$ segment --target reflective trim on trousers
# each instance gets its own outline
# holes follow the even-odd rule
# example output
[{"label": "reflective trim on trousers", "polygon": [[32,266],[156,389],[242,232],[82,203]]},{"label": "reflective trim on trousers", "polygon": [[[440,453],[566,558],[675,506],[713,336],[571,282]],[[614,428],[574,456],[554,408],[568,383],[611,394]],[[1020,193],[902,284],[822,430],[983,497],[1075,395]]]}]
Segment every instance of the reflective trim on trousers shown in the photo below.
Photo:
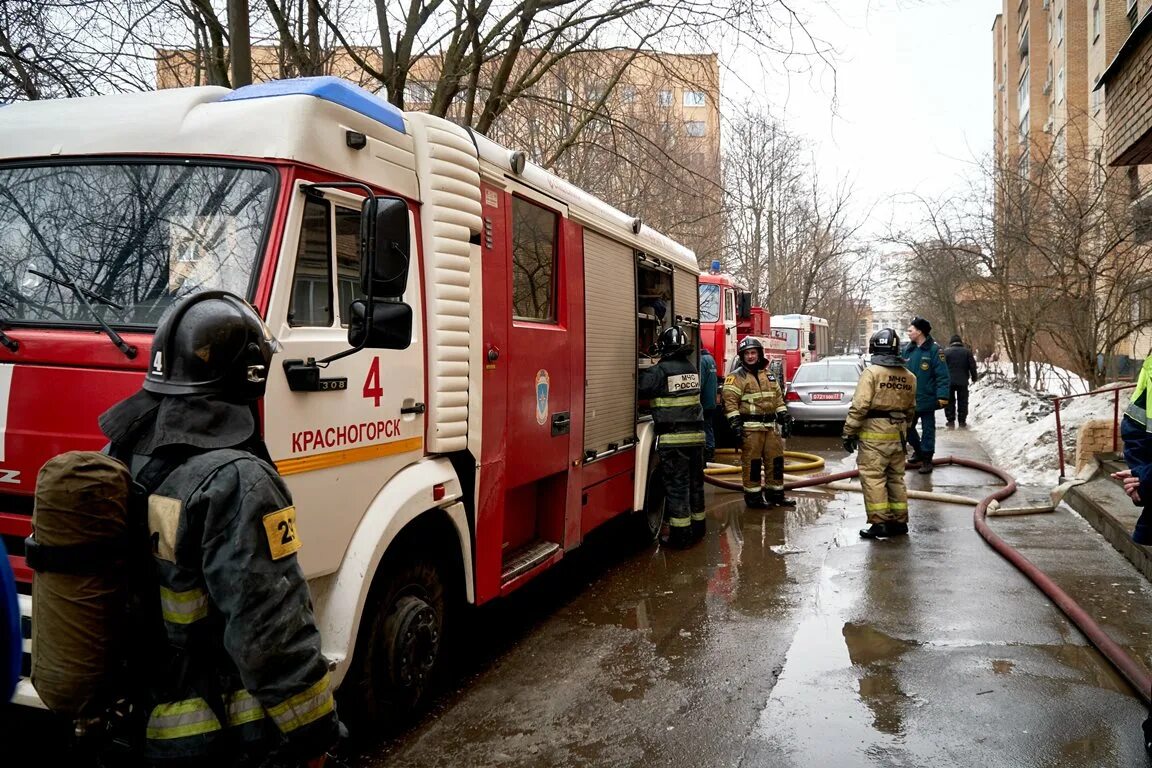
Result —
[{"label": "reflective trim on trousers", "polygon": [[678,432],[666,433],[659,436],[657,440],[657,446],[703,446],[705,443],[705,434],[702,430],[698,432]]},{"label": "reflective trim on trousers", "polygon": [[691,521],[696,522],[702,522],[706,520],[706,512],[693,512],[691,515]]},{"label": "reflective trim on trousers", "polygon": [[675,528],[686,527],[690,527],[691,523],[691,517],[669,517],[666,521],[669,526]]},{"label": "reflective trim on trousers", "polygon": [[881,503],[865,504],[866,512],[873,512],[886,511],[892,508],[892,505],[888,502]]},{"label": "reflective trim on trousers", "polygon": [[193,623],[206,617],[208,612],[208,597],[203,589],[198,588],[182,591],[173,590],[162,586],[160,592],[163,619],[171,624],[185,625]]},{"label": "reflective trim on trousers", "polygon": [[763,489],[761,485],[758,485],[754,487],[743,486],[745,487],[743,489],[745,493],[760,493]]},{"label": "reflective trim on trousers", "polygon": [[268,709],[268,713],[282,733],[288,733],[315,721],[332,712],[334,707],[329,675],[325,674],[320,680],[307,689]]}]

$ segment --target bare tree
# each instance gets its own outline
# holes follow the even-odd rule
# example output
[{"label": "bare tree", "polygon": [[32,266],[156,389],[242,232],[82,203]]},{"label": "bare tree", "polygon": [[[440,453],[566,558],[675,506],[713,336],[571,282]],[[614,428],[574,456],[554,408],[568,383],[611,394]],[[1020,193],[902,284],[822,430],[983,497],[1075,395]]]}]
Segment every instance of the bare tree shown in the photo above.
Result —
[{"label": "bare tree", "polygon": [[827,189],[806,158],[807,149],[802,141],[766,112],[751,110],[734,119],[729,129],[729,151],[724,158],[726,241],[727,263],[753,294],[755,301],[777,313],[813,314],[829,318],[831,335],[841,347],[851,345],[856,336],[863,298],[867,290],[872,252],[858,238],[863,218],[852,213],[852,190],[847,180],[841,180],[832,190]]}]

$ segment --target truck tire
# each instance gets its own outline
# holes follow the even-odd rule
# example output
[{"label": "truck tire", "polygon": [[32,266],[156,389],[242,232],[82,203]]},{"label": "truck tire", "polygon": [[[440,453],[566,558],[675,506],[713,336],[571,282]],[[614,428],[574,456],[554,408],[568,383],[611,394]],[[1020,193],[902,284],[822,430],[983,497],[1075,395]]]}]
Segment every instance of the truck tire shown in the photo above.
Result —
[{"label": "truck tire", "polygon": [[426,709],[444,659],[443,634],[448,603],[443,568],[434,560],[415,554],[406,556],[387,566],[365,608],[364,625],[349,678],[342,687],[341,719],[349,723],[351,738],[372,740],[373,735],[393,732],[410,723]]},{"label": "truck tire", "polygon": [[660,461],[654,449],[648,469],[648,478],[643,509],[634,515],[635,521],[634,527],[636,531],[637,538],[646,544],[654,542],[659,535],[664,516],[666,493],[660,469]]}]

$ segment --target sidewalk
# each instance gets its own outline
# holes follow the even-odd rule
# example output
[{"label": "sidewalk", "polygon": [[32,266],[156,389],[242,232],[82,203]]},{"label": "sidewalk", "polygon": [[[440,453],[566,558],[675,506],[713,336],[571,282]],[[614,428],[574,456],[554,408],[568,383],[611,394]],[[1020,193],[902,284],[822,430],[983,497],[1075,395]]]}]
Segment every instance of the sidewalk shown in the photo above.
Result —
[{"label": "sidewalk", "polygon": [[[988,524],[994,532],[1045,572],[1095,619],[1106,633],[1148,668],[1152,666],[1152,551],[1131,543],[1130,534],[1138,512],[1108,473],[1123,468],[1122,459],[1115,467],[1116,456],[1107,456],[1090,481],[1071,488],[1054,512],[1022,516],[988,517]],[[937,432],[937,458],[955,455],[992,463],[974,434],[965,430],[949,430],[940,425]],[[1004,507],[1019,507],[1050,503],[1049,487],[1021,486],[1017,493],[1001,502]],[[946,487],[936,483],[935,489],[972,496],[973,492],[962,487]],[[916,478],[926,477],[909,473],[909,488],[921,487]]]}]

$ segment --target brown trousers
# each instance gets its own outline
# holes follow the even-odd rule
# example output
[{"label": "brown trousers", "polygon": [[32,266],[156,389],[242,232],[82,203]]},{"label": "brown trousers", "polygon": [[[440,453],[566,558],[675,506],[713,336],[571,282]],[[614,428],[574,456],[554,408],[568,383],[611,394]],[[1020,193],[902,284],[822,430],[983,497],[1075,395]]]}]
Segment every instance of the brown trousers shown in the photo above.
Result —
[{"label": "brown trousers", "polygon": [[[745,493],[759,493],[766,486],[768,490],[782,491],[784,482],[783,474],[784,460],[782,443],[775,429],[749,430],[745,424],[742,452],[742,484]],[[767,474],[767,482],[762,486],[762,466]]]}]

